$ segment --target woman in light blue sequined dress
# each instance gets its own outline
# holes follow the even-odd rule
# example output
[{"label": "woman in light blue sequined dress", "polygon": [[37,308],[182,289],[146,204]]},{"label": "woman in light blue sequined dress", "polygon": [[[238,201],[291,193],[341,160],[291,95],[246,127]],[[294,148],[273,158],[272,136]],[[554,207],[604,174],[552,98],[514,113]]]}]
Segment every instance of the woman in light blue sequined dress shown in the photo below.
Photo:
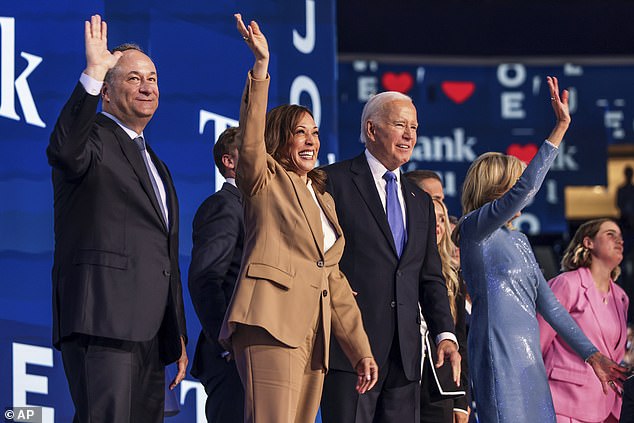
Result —
[{"label": "woman in light blue sequined dress", "polygon": [[622,376],[618,366],[598,351],[586,337],[556,299],[543,277],[527,238],[519,231],[512,229],[510,223],[534,197],[557,153],[557,149],[570,123],[567,91],[563,91],[560,96],[557,79],[548,77],[551,101],[557,120],[555,127],[526,169],[517,158],[496,153],[486,153],[473,162],[467,174],[463,188],[462,203],[464,215],[454,233],[454,239],[460,244],[462,270],[472,301],[472,313],[468,344],[469,358],[479,419],[484,423],[542,423],[555,422],[555,415],[540,348],[536,314],[538,310],[566,341],[593,369],[606,390],[610,387],[616,390]]}]

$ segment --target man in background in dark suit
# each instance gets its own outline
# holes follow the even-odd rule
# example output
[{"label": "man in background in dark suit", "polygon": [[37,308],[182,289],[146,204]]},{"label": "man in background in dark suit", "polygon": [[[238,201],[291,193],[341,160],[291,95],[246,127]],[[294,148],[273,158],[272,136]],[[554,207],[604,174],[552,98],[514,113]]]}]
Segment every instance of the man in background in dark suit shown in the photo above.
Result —
[{"label": "man in background in dark suit", "polygon": [[419,169],[407,172],[406,176],[420,188],[430,195],[434,199],[441,200],[444,204],[444,192],[440,176],[435,171],[424,169]]},{"label": "man in background in dark suit", "polygon": [[[107,27],[98,14],[85,23],[85,45],[87,65],[73,93],[61,112],[50,139],[47,154],[52,170],[55,217],[55,252],[53,270],[53,343],[61,350],[64,367],[75,409],[74,422],[162,422],[164,410],[165,365],[177,360],[178,372],[170,387],[174,388],[185,376],[187,361],[185,349],[186,333],[178,257],[178,202],[169,171],[145,142],[143,131],[158,106],[157,72],[152,60],[135,45],[123,45],[111,52],[107,48]],[[96,114],[100,95],[103,101],[101,113]]]},{"label": "man in background in dark suit", "polygon": [[364,326],[380,369],[378,383],[372,391],[360,396],[352,390],[357,378],[334,339],[332,343],[330,369],[325,381],[322,403],[322,420],[326,423],[418,422],[418,412],[421,348],[419,301],[425,318],[438,346],[438,366],[448,358],[452,364],[454,380],[458,384],[460,373],[460,359],[436,242],[434,208],[429,196],[401,175],[399,168],[409,160],[416,142],[417,116],[415,107],[409,97],[397,92],[386,92],[374,96],[364,107],[361,126],[361,138],[367,149],[356,158],[327,166],[329,192],[333,195],[346,242],[340,267],[349,280],[362,314]]},{"label": "man in background in dark suit", "polygon": [[189,291],[196,312],[202,325],[192,365],[191,374],[202,382],[208,395],[205,410],[208,423],[241,423],[243,418],[244,391],[235,364],[230,355],[218,342],[219,331],[239,273],[241,263],[244,237],[244,228],[241,197],[235,181],[237,162],[239,158],[238,147],[235,138],[238,128],[227,128],[220,136],[213,149],[214,163],[226,181],[220,190],[206,199],[198,209],[193,222],[193,238],[192,259],[189,269]]},{"label": "man in background in dark suit", "polygon": [[[424,351],[425,357],[423,366],[421,385],[421,422],[427,422],[440,423],[445,422],[460,423],[469,421],[470,407],[470,381],[468,377],[468,366],[465,299],[467,295],[466,285],[458,273],[459,283],[459,289],[454,298],[456,307],[455,331],[461,350],[461,381],[460,386],[456,386],[451,379],[449,372],[444,369],[434,369],[429,358],[434,356],[432,340],[425,334],[425,338],[430,347],[428,351]],[[424,169],[417,169],[404,174],[405,177],[411,181],[437,201],[444,202],[444,192],[440,176],[435,171]],[[451,265],[459,273],[459,262]],[[422,321],[422,327],[426,333],[426,322]],[[444,236],[451,237],[451,233],[446,232]],[[465,392],[458,396],[457,392]]]}]

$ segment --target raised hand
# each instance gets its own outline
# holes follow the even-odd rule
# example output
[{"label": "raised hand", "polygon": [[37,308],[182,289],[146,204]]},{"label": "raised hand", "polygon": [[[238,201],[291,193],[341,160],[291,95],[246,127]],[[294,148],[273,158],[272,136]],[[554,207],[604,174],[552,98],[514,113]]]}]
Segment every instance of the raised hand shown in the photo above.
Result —
[{"label": "raised hand", "polygon": [[547,76],[547,81],[550,93],[550,101],[557,120],[555,127],[548,138],[548,140],[556,146],[559,146],[571,122],[571,118],[569,108],[569,94],[567,90],[563,90],[560,95],[558,81],[556,77]]},{"label": "raised hand", "polygon": [[552,77],[548,76],[547,81],[549,87],[551,98],[551,103],[556,116],[558,122],[565,122],[570,123],[571,119],[569,109],[569,94],[567,90],[563,90],[560,95],[559,91],[558,80],[556,77]]},{"label": "raised hand", "polygon": [[108,50],[107,43],[107,25],[105,21],[102,21],[100,15],[93,15],[90,21],[85,21],[85,46],[87,65],[84,73],[99,81],[103,81],[108,70],[115,66],[122,54],[121,52],[112,53]]},{"label": "raised hand", "polygon": [[267,75],[269,58],[269,50],[267,41],[259,26],[254,20],[246,27],[240,14],[234,14],[238,31],[255,56],[255,61],[252,73],[253,77],[257,79],[265,79]]}]

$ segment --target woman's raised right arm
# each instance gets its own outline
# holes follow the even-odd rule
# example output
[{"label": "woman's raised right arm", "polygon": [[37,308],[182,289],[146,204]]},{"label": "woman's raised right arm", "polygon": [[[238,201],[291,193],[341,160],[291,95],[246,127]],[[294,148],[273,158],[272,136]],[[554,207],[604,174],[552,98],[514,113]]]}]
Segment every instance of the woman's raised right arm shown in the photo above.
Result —
[{"label": "woman's raised right arm", "polygon": [[249,73],[241,101],[240,112],[239,130],[237,136],[240,145],[236,179],[238,187],[245,196],[249,197],[254,195],[266,185],[267,179],[267,154],[264,136],[269,83],[270,79],[268,75],[269,52],[266,38],[254,20],[246,27],[240,14],[235,14],[236,24],[239,33],[253,53],[255,61],[252,69]]}]

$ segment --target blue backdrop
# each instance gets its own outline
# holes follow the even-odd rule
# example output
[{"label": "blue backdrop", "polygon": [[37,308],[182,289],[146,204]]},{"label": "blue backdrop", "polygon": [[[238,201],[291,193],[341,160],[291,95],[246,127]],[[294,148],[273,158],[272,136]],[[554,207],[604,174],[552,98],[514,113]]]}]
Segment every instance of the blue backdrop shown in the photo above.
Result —
[{"label": "blue backdrop", "polygon": [[[77,81],[85,63],[83,48],[83,21],[94,13],[101,13],[109,23],[110,46],[132,40],[145,48],[157,64],[161,94],[160,108],[146,131],[147,139],[172,171],[181,205],[181,267],[185,286],[191,250],[191,222],[198,206],[222,181],[215,173],[211,156],[212,143],[226,126],[237,122],[240,96],[252,56],[235,30],[232,14],[240,10],[246,19],[259,19],[271,45],[271,105],[297,101],[312,108],[320,127],[322,163],[351,157],[363,150],[358,141],[360,111],[369,94],[391,88],[411,94],[418,108],[420,127],[418,143],[407,169],[430,168],[439,171],[444,178],[449,208],[459,215],[458,196],[461,180],[471,160],[487,150],[505,151],[528,159],[550,130],[553,122],[544,76],[554,74],[573,92],[573,124],[556,165],[526,216],[528,229],[544,232],[564,232],[563,186],[577,184],[605,184],[606,145],[632,141],[634,110],[628,102],[634,97],[633,66],[494,64],[449,66],[429,63],[345,62],[336,67],[334,0],[277,0],[190,1],[140,0],[133,2],[118,0],[23,0],[4,3],[0,15],[0,242],[0,274],[3,278],[0,299],[0,407],[31,405],[44,406],[45,422],[70,422],[72,409],[59,354],[51,348],[51,270],[53,243],[52,188],[45,150],[55,119]],[[189,376],[175,392],[182,411],[173,422],[204,422],[204,390]],[[188,353],[191,358],[200,327],[185,288],[184,292],[190,341]]]},{"label": "blue backdrop", "polygon": [[518,220],[527,233],[565,233],[567,229],[564,213],[564,186],[569,185],[606,185],[607,146],[612,143],[632,142],[634,138],[633,111],[634,88],[630,82],[634,69],[633,65],[609,66],[602,65],[503,63],[444,65],[429,63],[408,63],[372,61],[342,61],[339,65],[339,129],[341,158],[353,157],[363,149],[359,141],[359,116],[368,96],[378,91],[393,90],[404,92],[412,97],[417,108],[419,124],[418,139],[411,161],[403,170],[432,169],[443,177],[447,204],[451,214],[460,216],[460,191],[464,176],[474,158],[487,151],[497,151],[515,155],[529,161],[554,126],[554,116],[550,103],[546,75],[558,76],[561,88],[569,88],[572,123],[557,159],[537,197]]},{"label": "blue backdrop", "polygon": [[[103,14],[109,25],[109,46],[131,41],[141,45],[156,62],[161,94],[159,109],[146,131],[148,141],[168,165],[174,178],[181,208],[181,266],[185,287],[191,249],[191,223],[197,207],[223,181],[216,177],[211,153],[213,142],[226,127],[237,123],[241,92],[253,57],[236,30],[232,14],[240,11],[246,19],[257,19],[268,38],[272,53],[270,71],[272,80],[270,104],[301,103],[313,109],[321,131],[322,144],[321,159],[337,152],[336,129],[334,0],[316,2],[312,0],[294,1],[250,0],[214,2],[199,0],[183,2],[141,0],[134,2],[119,0],[24,0],[4,3],[0,15],[0,271],[2,277],[2,293],[0,300],[0,408],[27,405],[44,406],[44,422],[66,422],[72,420],[72,408],[59,353],[51,348],[51,277],[53,238],[52,187],[45,152],[49,136],[61,107],[70,95],[85,65],[83,41],[83,22],[95,13]],[[170,421],[203,422],[205,393],[200,385],[189,376],[175,391],[182,411]],[[186,289],[184,293],[190,342],[187,351],[191,359],[200,327]]]}]

